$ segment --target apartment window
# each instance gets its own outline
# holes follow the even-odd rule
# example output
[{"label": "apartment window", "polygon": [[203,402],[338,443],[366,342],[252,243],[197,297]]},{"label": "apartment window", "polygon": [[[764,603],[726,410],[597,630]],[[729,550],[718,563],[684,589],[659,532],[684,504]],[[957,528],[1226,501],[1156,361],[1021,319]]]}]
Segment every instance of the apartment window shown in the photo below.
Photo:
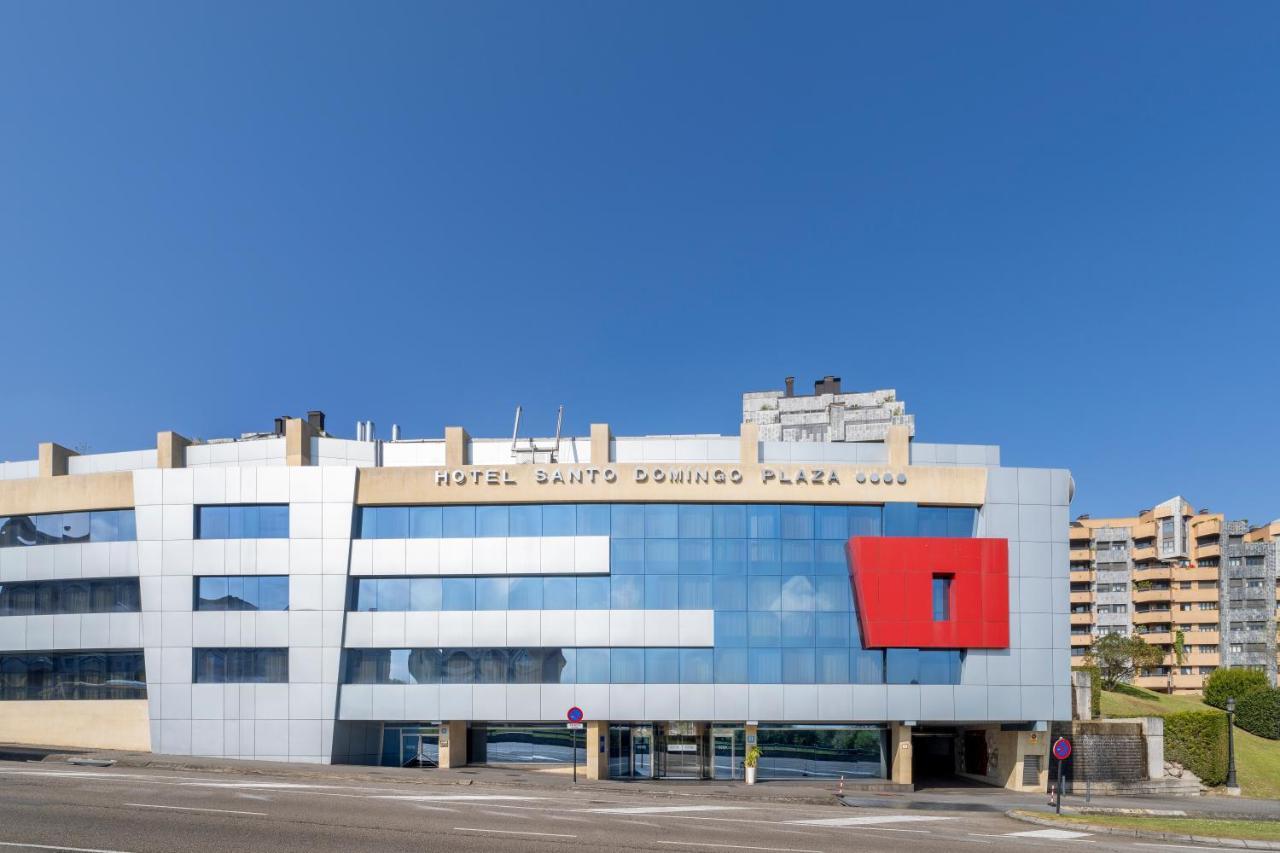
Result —
[{"label": "apartment window", "polygon": [[934,575],[932,583],[932,608],[934,621],[949,621],[951,613],[951,600],[953,575]]},{"label": "apartment window", "polygon": [[1239,557],[1228,557],[1227,562],[1227,567],[1240,567],[1242,564],[1242,559]]},{"label": "apartment window", "polygon": [[1187,590],[1192,589],[1193,585],[1192,581],[1181,581],[1179,584],[1179,588],[1183,590]]},{"label": "apartment window", "polygon": [[1253,567],[1265,565],[1265,558],[1261,555],[1252,555],[1250,556],[1246,556],[1244,565]]},{"label": "apartment window", "polygon": [[1212,654],[1217,653],[1218,649],[1216,645],[1198,645],[1194,647],[1198,653],[1205,654]]},{"label": "apartment window", "polygon": [[1218,589],[1218,581],[1197,581],[1197,588],[1202,589]]},{"label": "apartment window", "polygon": [[1184,612],[1191,611],[1193,606],[1189,603],[1180,603],[1179,606],[1179,611]]},{"label": "apartment window", "polygon": [[1204,675],[1208,675],[1215,671],[1217,667],[1209,665],[1210,666],[1203,666],[1199,667],[1199,674]]},{"label": "apartment window", "polygon": [[1204,611],[1215,611],[1219,609],[1217,602],[1199,602],[1198,605],[1199,610]]},{"label": "apartment window", "polygon": [[0,616],[33,616],[75,614],[140,612],[139,582],[137,578],[108,578],[25,582],[0,584]]},{"label": "apartment window", "polygon": [[234,539],[289,538],[289,508],[287,504],[263,504],[259,505],[230,505],[200,506],[196,508],[196,539]]},{"label": "apartment window", "polygon": [[1229,645],[1229,650],[1233,653],[1243,653],[1243,644],[1234,643]]},{"label": "apartment window", "polygon": [[145,699],[147,695],[143,652],[134,651],[25,652],[0,654],[0,700],[78,700]]},{"label": "apartment window", "polygon": [[264,575],[260,576],[218,576],[196,577],[195,582],[195,611],[287,611],[289,604],[289,577],[281,575]]},{"label": "apartment window", "polygon": [[0,516],[0,548],[72,543],[132,541],[136,539],[135,513],[132,509],[26,515]]},{"label": "apartment window", "polygon": [[193,652],[193,683],[287,683],[289,679],[289,652],[287,648],[195,648]]}]

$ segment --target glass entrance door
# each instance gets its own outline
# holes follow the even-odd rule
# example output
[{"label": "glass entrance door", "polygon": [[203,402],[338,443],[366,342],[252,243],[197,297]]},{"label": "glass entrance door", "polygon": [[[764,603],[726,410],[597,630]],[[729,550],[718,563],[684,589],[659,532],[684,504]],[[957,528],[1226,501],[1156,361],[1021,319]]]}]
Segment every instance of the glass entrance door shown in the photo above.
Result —
[{"label": "glass entrance door", "polygon": [[381,763],[385,766],[408,767],[438,767],[439,757],[439,726],[409,726],[385,726],[383,730],[383,746]]},{"label": "glass entrance door", "polygon": [[727,727],[717,727],[712,729],[711,737],[712,743],[712,777],[716,779],[733,780],[743,778],[743,761],[745,754],[745,732],[743,728]]},{"label": "glass entrance door", "polygon": [[670,779],[700,779],[706,777],[706,752],[701,728],[695,723],[680,722],[658,725],[659,737],[657,743],[658,777]]},{"label": "glass entrance door", "polygon": [[626,779],[653,778],[652,754],[653,728],[649,725],[622,724],[610,726],[609,743],[609,778]]}]

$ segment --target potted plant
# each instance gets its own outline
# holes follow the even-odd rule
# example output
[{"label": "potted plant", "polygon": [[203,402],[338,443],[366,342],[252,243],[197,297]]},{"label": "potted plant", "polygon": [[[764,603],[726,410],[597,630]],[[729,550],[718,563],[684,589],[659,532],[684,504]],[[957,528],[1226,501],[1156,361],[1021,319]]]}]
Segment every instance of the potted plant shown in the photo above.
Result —
[{"label": "potted plant", "polygon": [[745,779],[747,784],[752,785],[756,783],[757,765],[762,752],[758,746],[752,746],[746,753],[744,760],[745,774]]}]

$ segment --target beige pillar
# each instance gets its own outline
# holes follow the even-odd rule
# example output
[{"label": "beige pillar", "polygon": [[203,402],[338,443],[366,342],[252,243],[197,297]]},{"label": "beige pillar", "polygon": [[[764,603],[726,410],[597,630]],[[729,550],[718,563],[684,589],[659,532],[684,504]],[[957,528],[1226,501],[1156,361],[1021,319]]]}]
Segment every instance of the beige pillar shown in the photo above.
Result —
[{"label": "beige pillar", "polygon": [[455,768],[465,766],[467,762],[467,725],[465,721],[451,721],[441,724],[439,735],[439,768]]},{"label": "beige pillar", "polygon": [[908,428],[904,425],[889,425],[886,439],[887,451],[887,462],[890,468],[906,468],[910,463],[909,443],[910,439]]},{"label": "beige pillar", "polygon": [[463,427],[445,427],[445,466],[450,467],[460,467],[466,464],[470,440],[470,436]]},{"label": "beige pillar", "polygon": [[296,418],[288,418],[285,422],[286,456],[286,465],[291,466],[311,466],[311,440],[314,435],[314,431],[309,422],[305,420]]},{"label": "beige pillar", "polygon": [[64,476],[68,474],[68,459],[79,454],[75,451],[52,442],[39,443],[38,450],[38,472],[40,477]]},{"label": "beige pillar", "polygon": [[172,431],[157,432],[157,467],[163,469],[185,467],[186,448],[191,444],[190,440]]},{"label": "beige pillar", "polygon": [[591,424],[590,430],[590,461],[592,465],[599,466],[607,465],[610,461],[610,448],[612,436],[609,424]]},{"label": "beige pillar", "polygon": [[744,465],[756,465],[759,461],[759,429],[757,424],[743,422],[740,428],[740,462]]},{"label": "beige pillar", "polygon": [[608,721],[587,721],[585,731],[586,772],[588,780],[596,780],[607,779],[609,775],[608,750]]},{"label": "beige pillar", "polygon": [[891,765],[890,780],[895,783],[904,784],[913,784],[911,726],[898,723],[893,723],[891,727],[890,744],[891,755],[889,756]]}]

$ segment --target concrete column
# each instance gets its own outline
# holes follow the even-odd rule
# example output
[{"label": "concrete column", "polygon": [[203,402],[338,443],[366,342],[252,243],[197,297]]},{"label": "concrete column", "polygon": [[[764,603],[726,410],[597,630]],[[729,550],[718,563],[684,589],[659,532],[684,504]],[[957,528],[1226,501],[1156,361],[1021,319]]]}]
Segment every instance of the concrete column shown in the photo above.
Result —
[{"label": "concrete column", "polygon": [[1088,721],[1092,719],[1092,680],[1089,671],[1078,670],[1071,673],[1074,719],[1082,721]]},{"label": "concrete column", "polygon": [[46,442],[38,444],[38,472],[40,477],[64,476],[68,474],[68,459],[79,454],[75,451],[52,442]]},{"label": "concrete column", "polygon": [[603,466],[610,464],[610,447],[612,436],[609,424],[591,424],[590,431],[590,463],[595,466]]},{"label": "concrete column", "polygon": [[465,721],[450,721],[441,724],[439,738],[439,767],[444,768],[455,768],[465,766],[467,762],[467,725]]},{"label": "concrete column", "polygon": [[759,429],[757,424],[743,422],[740,427],[740,463],[744,465],[756,465],[759,461]]},{"label": "concrete column", "polygon": [[285,421],[286,462],[287,466],[311,466],[311,440],[314,434],[313,429],[308,421],[296,418],[290,418]]},{"label": "concrete column", "polygon": [[890,739],[890,780],[895,783],[904,784],[913,784],[912,751],[912,726],[893,722],[891,726]]},{"label": "concrete column", "polygon": [[910,458],[909,443],[910,439],[908,427],[900,424],[895,424],[888,427],[886,439],[887,463],[890,468],[905,468],[910,464]]},{"label": "concrete column", "polygon": [[461,427],[445,427],[445,466],[450,467],[460,467],[466,464],[469,449],[470,437],[466,430]]},{"label": "concrete column", "polygon": [[191,444],[190,440],[173,431],[162,431],[157,433],[157,467],[163,469],[185,467],[186,455],[186,448]]},{"label": "concrete column", "polygon": [[1164,778],[1164,719],[1160,717],[1144,717],[1142,721],[1142,729],[1146,743],[1147,765],[1148,779],[1153,780],[1159,780]]},{"label": "concrete column", "polygon": [[[609,778],[608,747],[608,721],[590,721],[586,723],[585,734],[586,773],[589,780],[600,780]],[[594,431],[595,425],[593,425],[593,455],[594,453]]]}]

